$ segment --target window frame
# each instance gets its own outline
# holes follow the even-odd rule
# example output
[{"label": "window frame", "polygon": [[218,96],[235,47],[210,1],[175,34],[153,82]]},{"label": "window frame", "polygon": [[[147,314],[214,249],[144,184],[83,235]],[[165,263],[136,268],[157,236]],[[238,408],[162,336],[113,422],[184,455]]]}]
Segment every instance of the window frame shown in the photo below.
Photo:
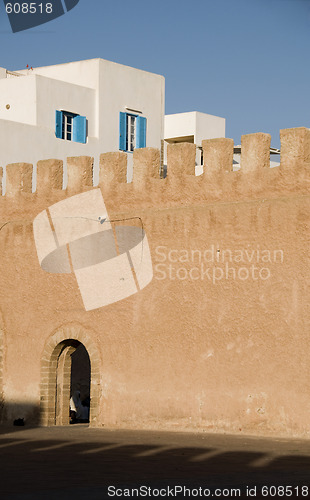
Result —
[{"label": "window frame", "polygon": [[[143,116],[137,114],[126,112],[120,112],[120,117],[119,134],[120,132],[119,150],[129,153],[133,153],[135,149],[143,148],[146,147],[146,136],[147,118]],[[143,131],[141,135],[141,130]]]},{"label": "window frame", "polygon": [[[136,120],[138,115],[135,115],[130,113],[126,113],[126,151],[132,153],[133,153],[136,148],[137,131],[136,129],[137,125],[137,121]],[[133,134],[131,129],[133,126]]]},{"label": "window frame", "polygon": [[64,140],[71,142],[75,142],[83,144],[87,144],[87,118],[79,114],[64,110],[56,110],[56,117],[55,132],[56,138]]},{"label": "window frame", "polygon": [[[80,115],[70,112],[62,110],[62,139],[74,142],[73,139],[73,118]],[[70,132],[68,129],[70,126]],[[70,138],[67,136],[70,135]]]}]

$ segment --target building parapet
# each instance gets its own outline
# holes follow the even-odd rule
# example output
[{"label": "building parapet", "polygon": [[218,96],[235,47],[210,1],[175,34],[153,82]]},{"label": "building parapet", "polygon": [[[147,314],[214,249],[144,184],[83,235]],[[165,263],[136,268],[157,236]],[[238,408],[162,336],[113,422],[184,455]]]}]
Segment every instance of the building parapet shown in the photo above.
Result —
[{"label": "building parapet", "polygon": [[[132,183],[126,183],[127,156],[124,152],[105,153],[100,156],[99,175],[99,186],[113,211],[120,211],[138,207],[159,207],[244,200],[262,198],[271,198],[293,194],[308,194],[310,186],[310,129],[299,128],[280,130],[281,148],[281,162],[279,167],[270,168],[270,134],[258,133],[241,136],[241,167],[239,171],[233,171],[234,144],[232,139],[224,138],[206,140],[202,142],[204,165],[203,175],[195,176],[195,163],[196,145],[191,143],[172,144],[168,146],[167,175],[166,179],[160,178],[160,151],[153,148],[135,149],[133,156],[133,167],[134,171]],[[33,165],[24,163],[6,165],[6,193],[0,199],[0,212],[5,218],[14,213],[21,212],[34,213],[49,202],[54,202],[93,188],[93,176],[94,162],[92,157],[72,157],[67,160],[68,181],[67,188],[63,190],[63,162],[55,159],[39,161],[37,165],[37,185],[34,193],[32,189]],[[3,169],[0,169],[0,187],[2,183]]]}]

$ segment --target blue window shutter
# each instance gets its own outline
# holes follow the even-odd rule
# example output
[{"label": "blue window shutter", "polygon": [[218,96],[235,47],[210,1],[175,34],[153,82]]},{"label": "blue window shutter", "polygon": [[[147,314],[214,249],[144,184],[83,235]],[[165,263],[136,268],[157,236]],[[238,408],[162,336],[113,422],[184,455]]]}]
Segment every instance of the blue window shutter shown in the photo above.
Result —
[{"label": "blue window shutter", "polygon": [[127,117],[126,113],[122,112],[120,112],[120,116],[119,135],[119,149],[123,151],[126,151],[126,127]]},{"label": "blue window shutter", "polygon": [[72,122],[73,132],[72,130],[73,136],[73,141],[86,144],[86,126],[87,124],[86,117],[77,115],[79,116],[75,116],[72,120]]},{"label": "blue window shutter", "polygon": [[55,125],[55,133],[56,137],[62,139],[62,130],[63,124],[62,126],[63,120],[63,113],[60,111],[56,110]]},{"label": "blue window shutter", "polygon": [[147,121],[145,117],[138,116],[136,119],[136,148],[145,148],[146,146],[146,121]]}]

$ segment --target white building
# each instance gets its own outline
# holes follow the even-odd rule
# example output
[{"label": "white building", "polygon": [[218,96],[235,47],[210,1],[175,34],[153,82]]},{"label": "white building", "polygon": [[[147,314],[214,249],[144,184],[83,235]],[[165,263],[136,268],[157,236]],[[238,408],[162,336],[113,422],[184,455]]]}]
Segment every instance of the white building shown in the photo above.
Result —
[{"label": "white building", "polygon": [[[89,60],[12,72],[0,67],[0,166],[5,167],[8,163],[25,162],[35,165],[39,160],[54,158],[63,160],[66,173],[66,158],[70,156],[94,156],[94,182],[98,181],[99,156],[101,153],[121,150],[127,152],[128,160],[128,181],[132,179],[132,153],[135,148],[153,147],[161,150],[164,143],[164,154],[162,160],[165,169],[168,143],[192,142],[197,145],[196,164],[196,176],[203,172],[202,140],[225,137],[225,118],[198,112],[190,112],[165,115],[165,80],[162,76],[101,59]],[[234,168],[239,168],[240,158],[240,146],[235,147]]]},{"label": "white building", "polygon": [[97,182],[99,158],[100,153],[122,150],[128,152],[128,177],[131,178],[132,152],[135,147],[150,147],[161,148],[161,142],[164,136],[165,82],[163,76],[136,69],[101,59],[88,60],[13,72],[0,68],[0,166],[17,162],[26,162],[35,164],[42,159],[55,158],[65,160],[69,156],[93,156],[95,161],[95,182]]}]

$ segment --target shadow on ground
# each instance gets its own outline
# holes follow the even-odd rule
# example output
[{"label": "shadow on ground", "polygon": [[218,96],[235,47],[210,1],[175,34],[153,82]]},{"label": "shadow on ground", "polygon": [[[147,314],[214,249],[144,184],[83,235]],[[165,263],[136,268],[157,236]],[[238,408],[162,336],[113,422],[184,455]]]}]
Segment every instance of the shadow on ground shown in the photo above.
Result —
[{"label": "shadow on ground", "polygon": [[[306,491],[303,486],[310,486],[310,441],[270,440],[246,437],[220,436],[201,434],[154,433],[89,429],[84,426],[70,426],[61,428],[45,428],[11,432],[0,435],[1,499],[24,500],[76,498],[102,499],[109,498],[120,498],[116,493],[116,489],[111,488],[108,496],[108,485],[117,488],[138,488],[143,485],[153,488],[184,486],[194,489],[210,489],[210,497],[225,498],[248,498],[246,489],[256,487],[255,498],[307,498]],[[275,495],[276,490],[270,489],[270,495],[263,496],[260,489],[265,485],[269,488],[281,485],[291,487],[292,495]],[[191,498],[182,491],[175,498]],[[229,491],[240,488],[240,493]],[[225,489],[222,495],[217,489]]]}]

